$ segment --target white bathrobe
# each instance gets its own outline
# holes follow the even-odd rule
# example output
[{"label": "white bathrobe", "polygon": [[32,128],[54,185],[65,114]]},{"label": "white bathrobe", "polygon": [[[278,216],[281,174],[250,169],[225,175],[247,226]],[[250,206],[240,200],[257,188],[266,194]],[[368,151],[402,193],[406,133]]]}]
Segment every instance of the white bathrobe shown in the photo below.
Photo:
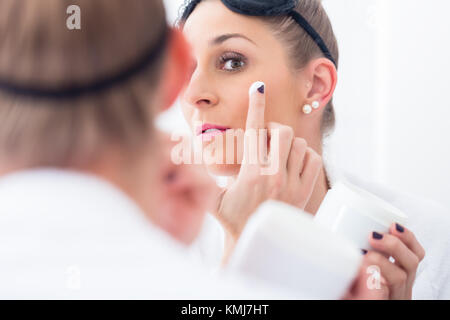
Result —
[{"label": "white bathrobe", "polygon": [[246,279],[228,278],[226,280],[211,276],[200,266],[189,260],[186,254],[186,248],[152,225],[141,210],[122,192],[108,183],[95,177],[67,171],[51,170],[31,170],[0,178],[0,299],[281,299],[292,297],[279,290],[260,285]]},{"label": "white bathrobe", "polygon": [[[335,167],[327,165],[331,186],[339,179],[345,179],[387,201],[401,210],[408,215],[408,228],[413,231],[419,241],[426,250],[426,256],[419,266],[413,291],[413,299],[450,299],[450,211],[435,202],[404,193],[386,186],[367,181]],[[200,236],[191,248],[191,254],[200,259],[211,268],[212,272],[216,271],[222,255],[224,235],[222,228],[212,216],[208,215]]]}]

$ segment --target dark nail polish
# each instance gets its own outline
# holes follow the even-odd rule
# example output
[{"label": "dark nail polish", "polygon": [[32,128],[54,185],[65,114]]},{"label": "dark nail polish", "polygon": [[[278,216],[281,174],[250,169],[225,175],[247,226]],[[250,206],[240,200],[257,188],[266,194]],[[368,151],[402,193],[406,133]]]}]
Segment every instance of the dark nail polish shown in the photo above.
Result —
[{"label": "dark nail polish", "polygon": [[404,231],[404,227],[397,223],[396,224],[396,230],[399,232],[403,233]]},{"label": "dark nail polish", "polygon": [[379,240],[383,238],[383,235],[377,232],[373,232],[372,237],[377,240]]},{"label": "dark nail polish", "polygon": [[368,251],[364,249],[361,249],[361,253],[364,255],[366,255]]},{"label": "dark nail polish", "polygon": [[265,90],[265,85],[261,85],[257,90],[262,94],[264,94]]}]

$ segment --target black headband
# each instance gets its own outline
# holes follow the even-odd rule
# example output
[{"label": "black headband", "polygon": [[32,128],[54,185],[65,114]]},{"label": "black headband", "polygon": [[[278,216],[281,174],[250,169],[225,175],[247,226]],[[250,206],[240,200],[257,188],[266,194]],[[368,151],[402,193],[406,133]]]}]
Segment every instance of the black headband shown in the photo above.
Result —
[{"label": "black headband", "polygon": [[[298,0],[221,0],[224,5],[233,12],[249,16],[280,16],[284,15],[292,17],[305,31],[313,40],[318,46],[327,59],[329,59],[337,67],[336,63],[331,53],[322,38],[304,17],[299,13],[295,9],[298,3]],[[182,21],[186,21],[196,7],[202,0],[191,0],[185,7],[181,19]]]},{"label": "black headband", "polygon": [[127,81],[137,75],[144,70],[156,59],[162,54],[166,46],[169,30],[166,24],[163,30],[154,44],[149,47],[139,59],[126,68],[119,72],[85,84],[74,84],[53,88],[46,88],[38,86],[33,86],[23,85],[11,82],[5,79],[0,79],[0,90],[13,95],[24,96],[32,98],[49,99],[55,100],[76,98],[87,95],[102,92]]}]

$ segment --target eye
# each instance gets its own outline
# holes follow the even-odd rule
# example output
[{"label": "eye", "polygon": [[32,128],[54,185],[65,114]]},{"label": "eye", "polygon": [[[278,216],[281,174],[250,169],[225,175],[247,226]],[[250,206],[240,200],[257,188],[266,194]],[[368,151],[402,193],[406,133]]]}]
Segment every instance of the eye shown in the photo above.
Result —
[{"label": "eye", "polygon": [[226,70],[233,71],[240,68],[244,66],[244,62],[238,60],[230,59],[231,60],[227,60],[224,66],[225,71]]},{"label": "eye", "polygon": [[224,54],[220,57],[219,61],[219,65],[220,69],[221,69],[228,72],[233,72],[238,71],[245,67],[246,65],[247,59],[242,55],[238,53],[232,52]]}]

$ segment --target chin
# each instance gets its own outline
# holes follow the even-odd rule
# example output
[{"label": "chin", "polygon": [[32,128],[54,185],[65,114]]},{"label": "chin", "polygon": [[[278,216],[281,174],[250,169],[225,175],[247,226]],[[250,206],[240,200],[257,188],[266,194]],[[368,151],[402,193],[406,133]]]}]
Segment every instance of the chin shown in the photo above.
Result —
[{"label": "chin", "polygon": [[215,164],[211,165],[208,165],[207,168],[209,173],[216,176],[235,176],[239,174],[240,169],[241,165],[239,164]]},{"label": "chin", "polygon": [[[205,160],[204,161],[205,164],[209,173],[215,176],[238,176],[241,166],[242,156],[237,149],[236,145],[232,145],[232,148],[228,150],[222,148],[219,153],[216,149],[212,149],[210,160],[215,160],[209,162]],[[234,159],[227,162],[226,154],[234,154]],[[203,155],[208,154],[207,148],[203,150]]]},{"label": "chin", "polygon": [[202,206],[196,202],[192,202],[192,199],[187,199],[179,194],[164,197],[163,196],[158,206],[154,207],[152,212],[158,213],[151,220],[156,225],[176,240],[186,245],[190,245],[195,240],[202,230],[206,213]]},{"label": "chin", "polygon": [[183,244],[188,246],[192,244],[197,238],[201,232],[203,226],[204,220],[204,212],[195,215],[180,217],[178,214],[178,220],[176,224],[170,228],[166,228],[170,235]]}]

